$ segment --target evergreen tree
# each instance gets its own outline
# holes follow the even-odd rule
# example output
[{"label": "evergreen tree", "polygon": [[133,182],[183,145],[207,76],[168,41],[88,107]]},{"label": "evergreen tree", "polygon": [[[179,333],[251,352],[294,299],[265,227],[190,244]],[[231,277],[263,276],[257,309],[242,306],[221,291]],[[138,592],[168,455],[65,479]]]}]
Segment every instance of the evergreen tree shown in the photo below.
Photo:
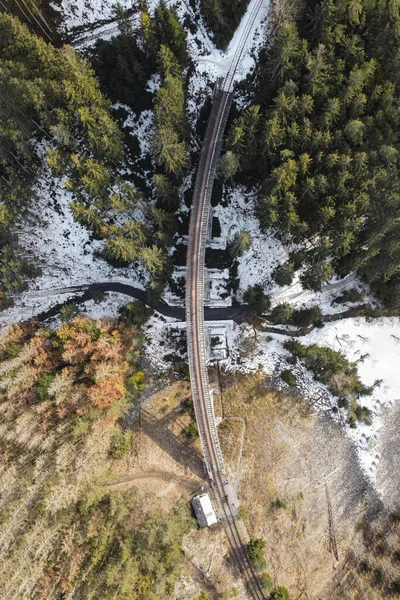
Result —
[{"label": "evergreen tree", "polygon": [[280,286],[287,286],[291,284],[293,280],[294,270],[293,266],[289,263],[285,263],[280,265],[275,269],[273,273],[273,277],[276,283]]},{"label": "evergreen tree", "polygon": [[175,57],[182,66],[186,64],[188,59],[187,50],[187,38],[186,33],[179,21],[178,17],[174,8],[167,8],[165,0],[161,0],[155,9],[154,14],[154,19],[153,30],[159,49],[161,45],[165,45],[169,47]]},{"label": "evergreen tree", "polygon": [[[15,219],[26,219],[34,198],[33,184],[43,158],[39,142],[45,137],[48,163],[55,174],[62,178],[74,197],[71,207],[75,219],[93,232],[96,237],[105,240],[105,255],[114,261],[125,263],[140,258],[142,247],[149,244],[150,250],[143,258],[161,252],[154,250],[154,242],[169,243],[171,237],[151,233],[147,227],[134,221],[137,208],[151,217],[151,211],[135,187],[122,180],[119,173],[122,162],[122,135],[110,112],[110,104],[102,95],[92,70],[69,46],[55,48],[29,32],[18,20],[2,13],[0,17],[0,84],[9,102],[0,104],[0,226],[6,228],[0,248],[1,296],[3,305],[7,303],[7,290],[20,291],[26,284],[26,278],[35,274],[37,268],[28,264],[29,254],[23,252],[10,230]],[[167,170],[180,170],[186,161],[183,81],[165,49],[162,60],[171,73],[165,75],[165,86],[158,99],[161,143],[160,160]],[[138,81],[143,85],[148,79],[145,55],[131,34],[127,17],[118,10],[123,33],[112,41],[110,60],[115,71],[115,82],[111,82],[111,94],[128,89],[135,90]],[[100,41],[97,52],[106,54],[106,47]],[[109,72],[111,68],[98,59],[105,71]],[[121,215],[126,219],[124,225],[115,225],[122,222]],[[148,259],[153,266],[157,261]],[[133,92],[132,101],[138,97]]]},{"label": "evergreen tree", "polygon": [[258,138],[261,120],[261,115],[259,111],[259,106],[255,105],[247,108],[241,116],[235,120],[229,133],[228,138],[228,146],[234,155],[230,157],[231,169],[234,164],[236,156],[236,169],[240,164],[243,168],[251,170],[259,161],[259,138]]},{"label": "evergreen tree", "polygon": [[256,284],[256,285],[250,287],[244,292],[243,297],[244,302],[249,304],[253,308],[257,315],[261,315],[268,311],[270,307],[270,301],[269,297],[265,293],[261,285]]},{"label": "evergreen tree", "polygon": [[145,267],[149,271],[151,275],[160,275],[162,271],[164,266],[165,256],[162,250],[155,246],[150,247],[142,248],[141,254],[141,258]]},{"label": "evergreen tree", "polygon": [[312,307],[304,309],[300,309],[293,311],[292,320],[294,324],[300,327],[305,327],[311,325],[311,324],[322,325],[322,310],[317,306]]},{"label": "evergreen tree", "polygon": [[220,164],[221,171],[224,177],[233,180],[233,177],[237,172],[239,168],[239,161],[237,157],[234,152],[228,151],[221,157]]},{"label": "evergreen tree", "polygon": [[294,309],[290,304],[286,303],[278,303],[273,309],[270,317],[272,322],[276,324],[287,324],[291,322],[293,314]]},{"label": "evergreen tree", "polygon": [[235,234],[234,238],[231,241],[228,246],[229,251],[232,257],[239,257],[250,248],[252,240],[250,233],[246,231],[242,231]]},{"label": "evergreen tree", "polygon": [[271,599],[274,600],[290,600],[289,595],[289,594],[286,588],[282,586],[279,586],[279,587],[272,590],[271,595]]},{"label": "evergreen tree", "polygon": [[[178,176],[182,171],[187,162],[187,153],[186,140],[188,132],[188,128],[185,110],[185,101],[182,76],[179,71],[179,67],[175,57],[167,47],[161,46],[158,59],[164,70],[163,75],[163,86],[156,92],[154,108],[156,129],[156,133],[153,140],[153,150],[157,164],[168,175]],[[166,199],[166,189],[172,185],[168,183],[168,176],[156,174],[155,183]]]},{"label": "evergreen tree", "polygon": [[157,131],[157,136],[155,137],[153,147],[157,162],[161,166],[165,169],[167,173],[179,174],[186,164],[187,156],[186,146],[185,142],[181,140],[178,134],[174,129],[165,126],[159,128]]},{"label": "evergreen tree", "polygon": [[252,564],[256,571],[262,571],[265,567],[265,560],[263,552],[266,544],[262,537],[257,539],[250,539],[247,546],[247,550],[248,556]]},{"label": "evergreen tree", "polygon": [[[400,16],[397,3],[370,1],[322,0],[313,3],[305,10],[298,10],[297,15],[282,13],[274,23],[274,33],[264,53],[260,70],[260,92],[252,109],[261,123],[246,133],[244,123],[250,112],[248,107],[233,123],[227,135],[228,146],[238,157],[241,169],[263,181],[256,211],[263,228],[275,227],[279,235],[308,247],[303,256],[301,282],[309,289],[318,290],[335,272],[341,276],[355,270],[366,279],[391,310],[395,310],[400,274],[400,263],[395,241],[397,217],[400,211],[399,176],[400,129],[399,122],[399,49]],[[283,282],[288,274],[278,272]],[[241,157],[252,157],[248,162]]]}]

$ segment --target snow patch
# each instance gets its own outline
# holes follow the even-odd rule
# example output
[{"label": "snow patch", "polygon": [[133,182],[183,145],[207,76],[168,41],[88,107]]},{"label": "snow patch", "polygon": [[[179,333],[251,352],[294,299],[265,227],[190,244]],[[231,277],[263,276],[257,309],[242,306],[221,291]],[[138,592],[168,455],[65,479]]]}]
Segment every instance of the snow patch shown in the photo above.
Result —
[{"label": "snow patch", "polygon": [[134,301],[131,296],[115,292],[106,292],[105,295],[104,300],[100,301],[89,300],[79,306],[81,311],[87,318],[95,320],[102,318],[114,318],[118,316],[120,308]]},{"label": "snow patch", "polygon": [[[141,159],[145,158],[145,155],[150,153],[151,140],[155,130],[154,125],[154,114],[152,110],[144,110],[138,116],[128,105],[117,103],[112,106],[115,110],[122,109],[126,111],[127,116],[122,126],[124,129],[129,127],[129,133],[137,138],[140,147]],[[152,86],[156,89],[157,84],[157,80],[149,80],[148,85],[152,82]]]},{"label": "snow patch", "polygon": [[229,356],[224,366],[228,370],[242,372],[255,372],[260,369],[272,378],[274,386],[283,390],[290,388],[278,377],[283,370],[290,369],[297,378],[297,388],[315,409],[326,411],[343,424],[347,435],[353,439],[357,449],[361,466],[375,484],[376,470],[380,456],[377,447],[381,425],[382,409],[400,399],[400,380],[397,366],[400,362],[400,318],[380,318],[369,322],[364,318],[355,318],[326,324],[324,328],[315,330],[300,339],[301,343],[308,345],[315,344],[328,347],[341,352],[352,362],[360,361],[357,366],[361,381],[367,386],[373,386],[377,380],[382,380],[382,384],[375,388],[372,395],[361,397],[358,401],[360,405],[368,408],[372,413],[372,424],[368,426],[358,422],[355,430],[345,424],[346,413],[345,409],[338,409],[336,413],[331,412],[333,408],[337,409],[337,398],[330,393],[324,385],[314,380],[313,374],[305,369],[299,362],[294,366],[287,362],[289,354],[283,347],[283,341],[289,337],[258,332],[256,340],[253,331],[248,325],[234,326],[228,337]]},{"label": "snow patch", "polygon": [[131,9],[133,4],[132,0],[54,0],[51,4],[52,8],[61,13],[63,18],[62,21],[62,29],[66,32],[78,27],[86,27],[99,21],[103,21],[112,18],[116,6],[119,2],[123,9]]},{"label": "snow patch", "polygon": [[61,180],[53,178],[47,169],[36,187],[37,197],[33,218],[34,226],[20,234],[21,245],[31,251],[38,259],[43,272],[41,276],[30,282],[28,291],[14,298],[14,306],[1,313],[1,321],[7,323],[25,320],[69,298],[88,284],[106,281],[130,284],[144,290],[150,276],[140,264],[133,264],[125,268],[114,268],[97,255],[104,247],[104,241],[91,239],[88,230],[76,222],[69,207],[73,195],[65,189]]},{"label": "snow patch", "polygon": [[171,327],[182,326],[182,323],[176,321],[175,319],[163,316],[156,313],[147,321],[142,330],[146,338],[146,341],[143,349],[144,355],[156,371],[160,373],[170,371],[171,367],[171,363],[165,359],[165,356],[174,352],[168,333]]},{"label": "snow patch", "polygon": [[[194,37],[189,31],[188,40],[191,55],[197,65],[197,69],[207,72],[208,79],[216,79],[227,75],[238,48],[243,42],[243,37],[253,17],[253,11],[259,0],[250,0],[247,10],[234,34],[226,51],[218,50],[211,41],[205,30],[200,16],[196,15],[198,30]],[[234,79],[234,81],[241,81],[255,68],[257,56],[265,39],[267,16],[270,0],[264,0],[252,25],[248,31],[248,35],[245,41]],[[208,54],[204,55],[207,50]]]}]

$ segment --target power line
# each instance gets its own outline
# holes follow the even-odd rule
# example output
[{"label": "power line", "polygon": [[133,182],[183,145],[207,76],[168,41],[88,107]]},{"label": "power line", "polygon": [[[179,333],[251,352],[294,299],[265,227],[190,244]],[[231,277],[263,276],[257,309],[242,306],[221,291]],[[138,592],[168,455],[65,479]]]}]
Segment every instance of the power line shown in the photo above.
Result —
[{"label": "power line", "polygon": [[[52,39],[52,36],[49,36],[47,32],[44,29],[41,24],[37,19],[35,15],[32,12],[29,7],[26,3],[25,0],[21,0],[21,1],[24,5],[37,24],[48,39],[51,43]],[[22,8],[19,3],[19,0],[15,0],[15,1],[22,12],[24,12]],[[34,3],[36,8],[37,8],[36,4]]]},{"label": "power line", "polygon": [[[51,27],[48,23],[40,9],[34,0],[31,0],[31,1],[35,7],[36,11],[36,12],[40,17],[46,26],[48,30],[52,35],[53,33],[53,31]],[[22,0],[24,3],[25,5],[25,2],[26,1]]]},{"label": "power line", "polygon": [[0,0],[1,7],[2,5],[3,7],[7,12],[11,12],[9,8],[5,5],[4,4],[2,1],[3,0]]},{"label": "power line", "polygon": [[32,24],[32,22],[28,15],[26,13],[20,5],[19,6],[18,0],[15,0],[16,3],[19,9],[27,20],[28,20],[28,22]]}]

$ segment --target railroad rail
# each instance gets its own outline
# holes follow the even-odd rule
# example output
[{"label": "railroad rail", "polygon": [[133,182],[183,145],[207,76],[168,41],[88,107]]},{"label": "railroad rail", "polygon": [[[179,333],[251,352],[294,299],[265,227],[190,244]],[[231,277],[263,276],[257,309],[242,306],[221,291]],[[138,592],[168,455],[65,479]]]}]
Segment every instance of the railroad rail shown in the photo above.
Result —
[{"label": "railroad rail", "polygon": [[205,249],[210,213],[210,201],[217,163],[221,151],[223,136],[233,99],[234,79],[243,50],[264,0],[256,0],[246,23],[228,71],[224,79],[218,82],[214,94],[212,109],[208,124],[197,171],[189,230],[187,257],[185,312],[187,327],[187,339],[189,366],[194,408],[205,461],[213,484],[213,496],[224,516],[224,525],[234,558],[244,577],[251,597],[257,600],[264,600],[265,596],[245,550],[232,508],[227,501],[225,490],[225,467],[219,441],[209,384],[207,368],[207,356],[204,326],[204,285]]}]

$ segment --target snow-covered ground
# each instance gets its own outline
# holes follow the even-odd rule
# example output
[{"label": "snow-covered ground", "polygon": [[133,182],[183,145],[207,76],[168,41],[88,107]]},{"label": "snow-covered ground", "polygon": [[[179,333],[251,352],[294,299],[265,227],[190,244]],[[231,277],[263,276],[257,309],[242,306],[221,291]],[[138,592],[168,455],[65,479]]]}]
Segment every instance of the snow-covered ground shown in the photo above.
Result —
[{"label": "snow-covered ground", "polygon": [[345,289],[356,288],[363,292],[368,298],[368,292],[360,280],[352,274],[341,280],[335,277],[318,292],[303,290],[297,272],[291,285],[283,287],[278,286],[273,280],[272,274],[276,267],[286,261],[290,251],[294,250],[294,246],[285,245],[270,231],[265,233],[261,232],[259,222],[254,212],[255,191],[246,191],[244,187],[240,186],[233,189],[225,188],[223,194],[223,202],[213,209],[213,214],[219,221],[221,229],[221,234],[218,240],[220,246],[225,247],[238,232],[249,232],[252,240],[251,246],[238,260],[239,264],[238,271],[239,282],[238,299],[242,299],[243,292],[250,286],[257,284],[262,285],[266,293],[270,296],[273,306],[281,302],[288,302],[297,308],[313,305],[320,306],[324,314],[335,314],[348,308],[338,304],[332,305],[332,301]]},{"label": "snow-covered ground", "polygon": [[[380,318],[369,322],[364,318],[342,320],[326,324],[324,328],[315,330],[300,339],[304,345],[316,344],[340,351],[352,362],[358,361],[358,372],[363,383],[369,387],[378,380],[382,380],[381,385],[375,388],[372,396],[365,396],[359,399],[359,403],[372,411],[373,420],[371,427],[358,422],[356,430],[346,426],[347,433],[356,443],[362,467],[374,481],[380,453],[376,450],[380,430],[382,410],[400,399],[400,379],[397,366],[400,362],[400,320],[396,318]],[[293,366],[286,361],[290,354],[282,346],[286,336],[260,333],[255,343],[253,330],[243,325],[235,327],[229,340],[230,354],[225,366],[229,370],[245,372],[254,372],[261,369],[274,378],[274,384],[283,389],[289,388],[279,377],[279,373],[289,368],[297,377],[297,386],[306,399],[318,410],[328,411],[337,406],[337,399],[331,395],[323,384],[314,381],[312,374],[299,364]],[[346,414],[345,409],[338,409],[337,417],[344,423]]]},{"label": "snow-covered ground", "polygon": [[232,299],[227,289],[229,278],[229,269],[206,269],[206,284],[207,286],[205,298],[205,305],[213,308],[222,307],[228,307],[232,305]]},{"label": "snow-covered ground", "polygon": [[[123,129],[128,128],[137,139],[140,147],[141,159],[146,155],[150,153],[150,144],[151,138],[154,132],[153,111],[151,110],[144,110],[138,115],[128,106],[117,102],[113,107],[115,109],[122,109],[126,111],[127,117],[122,125]],[[148,81],[148,88],[154,93],[161,83],[155,77]]]},{"label": "snow-covered ground", "polygon": [[108,318],[115,318],[120,308],[135,301],[129,296],[115,292],[106,292],[103,300],[99,301],[89,300],[79,306],[81,313],[91,319],[99,319],[103,317]]},{"label": "snow-covered ground", "polygon": [[[135,3],[131,0],[54,0],[50,3],[54,9],[59,12],[62,19],[61,27],[64,32],[68,33],[79,27],[89,28],[90,26],[94,26],[99,22],[113,19],[115,16],[115,9],[118,3],[124,9],[132,9]],[[149,0],[150,11],[154,11],[154,7],[158,4],[158,0]]]},{"label": "snow-covered ground", "polygon": [[[79,314],[94,320],[102,318],[109,319],[114,319],[119,313],[120,308],[134,301],[130,296],[116,292],[106,292],[103,298],[96,301],[92,299],[79,304]],[[46,326],[53,330],[58,328],[63,324],[59,316],[55,316],[46,321]],[[65,301],[65,296],[61,299]]]},{"label": "snow-covered ground", "polygon": [[48,172],[37,185],[38,200],[35,209],[36,217],[34,226],[20,234],[21,244],[32,251],[39,260],[43,272],[42,276],[30,282],[28,291],[15,298],[13,307],[1,313],[0,320],[2,324],[24,320],[46,310],[52,306],[66,300],[74,294],[74,290],[67,289],[103,281],[127,283],[143,290],[149,278],[145,270],[137,263],[125,268],[115,268],[94,254],[103,248],[104,241],[91,240],[87,229],[78,224],[73,218],[69,205],[72,199],[70,193],[66,191],[61,181],[53,179]]},{"label": "snow-covered ground", "polygon": [[147,322],[143,327],[143,331],[146,337],[146,342],[144,348],[144,354],[151,365],[158,373],[167,372],[171,369],[171,363],[165,357],[174,353],[174,349],[170,334],[170,329],[175,327],[182,328],[182,323],[172,318],[164,317],[156,312]]}]

